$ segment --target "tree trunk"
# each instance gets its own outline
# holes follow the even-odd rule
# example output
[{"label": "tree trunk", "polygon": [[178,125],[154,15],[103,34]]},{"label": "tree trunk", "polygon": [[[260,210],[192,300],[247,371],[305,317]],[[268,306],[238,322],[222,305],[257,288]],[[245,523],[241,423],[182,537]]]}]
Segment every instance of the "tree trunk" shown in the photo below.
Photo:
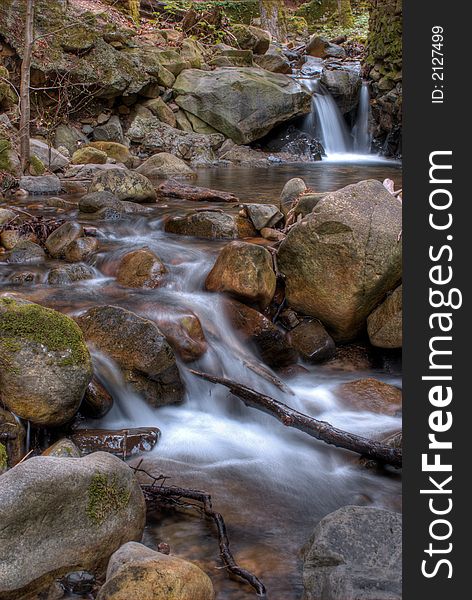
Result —
[{"label": "tree trunk", "polygon": [[339,17],[341,26],[346,27],[352,27],[354,22],[351,8],[351,4],[350,0],[338,0],[338,5]]},{"label": "tree trunk", "polygon": [[263,29],[268,30],[275,39],[280,42],[285,42],[287,35],[287,27],[285,6],[283,0],[259,0],[260,13],[261,17],[261,25]]},{"label": "tree trunk", "polygon": [[20,101],[20,129],[19,133],[20,139],[20,151],[21,167],[23,174],[27,171],[30,161],[30,122],[31,116],[30,93],[31,65],[32,58],[34,18],[35,0],[26,0],[25,32],[24,37],[24,47],[23,58],[21,66]]}]

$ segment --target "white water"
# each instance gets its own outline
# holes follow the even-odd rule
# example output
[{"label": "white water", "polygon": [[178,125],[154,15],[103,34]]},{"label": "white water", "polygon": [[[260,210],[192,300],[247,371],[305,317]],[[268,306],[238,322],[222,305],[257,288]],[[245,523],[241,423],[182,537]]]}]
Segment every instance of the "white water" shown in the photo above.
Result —
[{"label": "white water", "polygon": [[363,154],[369,154],[371,146],[370,115],[371,117],[369,88],[367,83],[364,82],[360,90],[358,110],[355,124],[353,128],[354,146],[354,151]]}]

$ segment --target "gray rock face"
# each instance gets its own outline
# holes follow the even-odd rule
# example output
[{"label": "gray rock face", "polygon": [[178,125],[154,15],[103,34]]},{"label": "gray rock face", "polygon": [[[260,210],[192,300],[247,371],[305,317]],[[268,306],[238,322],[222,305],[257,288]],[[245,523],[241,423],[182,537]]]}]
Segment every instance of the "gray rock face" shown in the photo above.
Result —
[{"label": "gray rock face", "polygon": [[80,330],[72,319],[58,312],[13,296],[3,295],[0,299],[0,356],[2,368],[0,372],[0,396],[3,403],[15,414],[36,424],[53,426],[63,424],[72,419],[78,409],[86,389],[92,377],[92,364],[90,355]]},{"label": "gray rock face", "polygon": [[401,581],[402,565],[402,514],[375,508],[346,506],[328,515],[317,525],[311,538],[303,550],[303,578],[305,591],[304,600],[393,600],[402,599]]},{"label": "gray rock face", "polygon": [[174,85],[176,96],[176,103],[187,112],[191,113],[238,144],[247,144],[264,136],[276,125],[297,116],[310,112],[311,97],[297,82],[282,74],[269,72],[263,69],[249,67],[233,68],[218,68],[213,71],[185,70],[177,79]]},{"label": "gray rock face", "polygon": [[286,281],[286,295],[289,306],[302,314],[318,318],[328,329],[336,341],[348,341],[354,339],[365,328],[368,315],[387,293],[399,284],[402,270],[402,251],[399,235],[401,231],[401,204],[378,181],[367,180],[326,195],[302,221],[292,228],[280,247],[278,254],[278,266]]},{"label": "gray rock face", "polygon": [[283,219],[283,215],[275,205],[254,203],[245,205],[246,210],[250,219],[254,226],[259,231],[265,227],[273,227]]},{"label": "gray rock face", "polygon": [[286,214],[291,207],[294,201],[301,195],[307,191],[307,187],[304,181],[300,178],[291,178],[285,185],[281,193],[280,202],[281,210]]},{"label": "gray rock face", "polygon": [[335,69],[333,70],[325,68],[321,76],[321,81],[326,87],[336,101],[342,113],[348,113],[358,104],[359,92],[362,82],[360,70],[352,68],[348,69]]},{"label": "gray rock face", "polygon": [[57,150],[41,140],[31,139],[30,142],[30,150],[32,155],[37,157],[46,167],[48,169],[53,172],[57,171],[65,167],[69,164],[69,160]]},{"label": "gray rock face", "polygon": [[107,453],[99,452],[84,458],[34,457],[18,465],[0,477],[0,521],[2,525],[0,532],[0,597],[4,600],[14,600],[48,588],[53,579],[73,570],[92,569],[105,562],[112,553],[126,542],[141,539],[145,521],[145,504],[143,495],[131,469],[121,460]]},{"label": "gray rock face", "polygon": [[45,175],[41,176],[24,176],[20,178],[19,185],[20,188],[25,190],[31,194],[58,194],[61,190],[61,183],[59,179],[56,175]]},{"label": "gray rock face", "polygon": [[122,144],[124,139],[122,126],[119,118],[117,115],[113,115],[107,122],[94,128],[93,135],[93,139],[96,141],[110,141],[120,143]]},{"label": "gray rock face", "polygon": [[88,341],[115,360],[122,369],[125,378],[138,392],[142,393],[150,404],[157,406],[181,401],[183,397],[183,388],[173,351],[162,333],[154,323],[122,308],[111,306],[102,306],[91,309],[77,318],[78,323]]}]

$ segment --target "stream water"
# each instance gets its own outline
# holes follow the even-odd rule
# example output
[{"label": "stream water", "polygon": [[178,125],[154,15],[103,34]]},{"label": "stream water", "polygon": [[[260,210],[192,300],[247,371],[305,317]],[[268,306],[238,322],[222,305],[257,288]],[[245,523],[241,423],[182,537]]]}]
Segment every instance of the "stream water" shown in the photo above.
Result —
[{"label": "stream water", "polygon": [[[270,417],[248,408],[222,390],[197,379],[188,372],[188,365],[180,364],[187,391],[185,403],[153,410],[127,389],[117,368],[107,356],[94,357],[98,375],[115,399],[114,409],[100,422],[94,421],[92,427],[158,426],[163,435],[153,452],[144,457],[143,467],[154,473],[167,475],[171,484],[198,488],[211,492],[215,509],[224,514],[236,562],[257,574],[267,586],[270,600],[295,600],[302,597],[300,550],[320,518],[346,504],[366,504],[400,509],[401,484],[398,475],[392,472],[377,473],[360,466],[356,457],[283,427]],[[344,408],[330,392],[338,381],[372,375],[400,386],[400,373],[395,363],[379,364],[379,368],[353,370],[349,364],[337,364],[340,368],[304,365],[308,371],[293,378],[281,377],[294,393],[285,393],[247,367],[247,363],[260,363],[253,349],[242,343],[224,316],[219,295],[204,292],[204,281],[223,243],[166,234],[163,230],[163,216],[197,208],[196,203],[179,201],[151,207],[147,215],[134,216],[124,221],[101,223],[80,218],[82,223],[97,225],[101,233],[100,250],[93,263],[97,278],[62,287],[45,284],[48,269],[59,263],[52,260],[41,266],[23,269],[36,272],[36,285],[29,287],[13,287],[6,279],[18,267],[0,262],[0,291],[18,291],[34,301],[73,314],[99,304],[118,304],[152,320],[162,310],[170,314],[191,311],[200,318],[209,346],[207,353],[190,367],[232,378],[277,398],[295,408],[352,432],[377,437],[400,429],[400,419]],[[301,176],[316,191],[330,191],[367,178],[392,178],[400,188],[401,172],[399,164],[372,158],[356,163],[351,161],[277,166],[267,169],[232,168],[200,170],[196,184],[231,191],[245,201],[276,202],[282,188],[288,179]],[[217,542],[211,526],[198,515],[165,512],[152,518],[145,532],[145,544],[155,548],[160,541],[169,543],[173,552],[196,562],[212,577],[219,600],[237,600],[254,596],[250,588],[229,579],[219,562]],[[155,290],[132,290],[119,287],[113,277],[119,258],[130,249],[147,246],[159,255],[170,271],[165,286]],[[21,202],[32,213],[53,216],[55,210],[44,208],[41,198]],[[238,207],[211,204],[213,208],[235,211]],[[73,210],[60,217],[76,219],[78,214]]]}]

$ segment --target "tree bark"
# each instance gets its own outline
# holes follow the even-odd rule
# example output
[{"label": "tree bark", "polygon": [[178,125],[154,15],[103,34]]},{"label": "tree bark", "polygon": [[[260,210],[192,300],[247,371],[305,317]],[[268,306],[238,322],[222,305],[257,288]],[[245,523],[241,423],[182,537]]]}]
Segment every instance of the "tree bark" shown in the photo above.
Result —
[{"label": "tree bark", "polygon": [[293,409],[274,399],[228,379],[196,371],[190,369],[190,372],[207,381],[225,386],[235,395],[242,399],[246,405],[271,415],[285,425],[300,430],[317,439],[340,448],[352,451],[383,464],[387,464],[397,468],[402,467],[402,450],[392,448],[384,444],[339,429],[324,421],[320,421]]},{"label": "tree bark", "polygon": [[338,0],[338,5],[339,17],[341,26],[346,27],[352,27],[354,22],[353,17],[350,0]]},{"label": "tree bark", "polygon": [[275,39],[280,42],[285,42],[287,37],[287,27],[285,6],[283,0],[259,0],[260,13],[261,17],[261,25],[263,29],[268,30]]},{"label": "tree bark", "polygon": [[34,22],[35,0],[26,0],[25,30],[23,59],[21,65],[20,102],[20,129],[19,133],[20,139],[20,153],[21,167],[23,174],[27,171],[30,161],[30,125],[31,115],[30,90],[32,51],[34,42],[33,35]]}]

